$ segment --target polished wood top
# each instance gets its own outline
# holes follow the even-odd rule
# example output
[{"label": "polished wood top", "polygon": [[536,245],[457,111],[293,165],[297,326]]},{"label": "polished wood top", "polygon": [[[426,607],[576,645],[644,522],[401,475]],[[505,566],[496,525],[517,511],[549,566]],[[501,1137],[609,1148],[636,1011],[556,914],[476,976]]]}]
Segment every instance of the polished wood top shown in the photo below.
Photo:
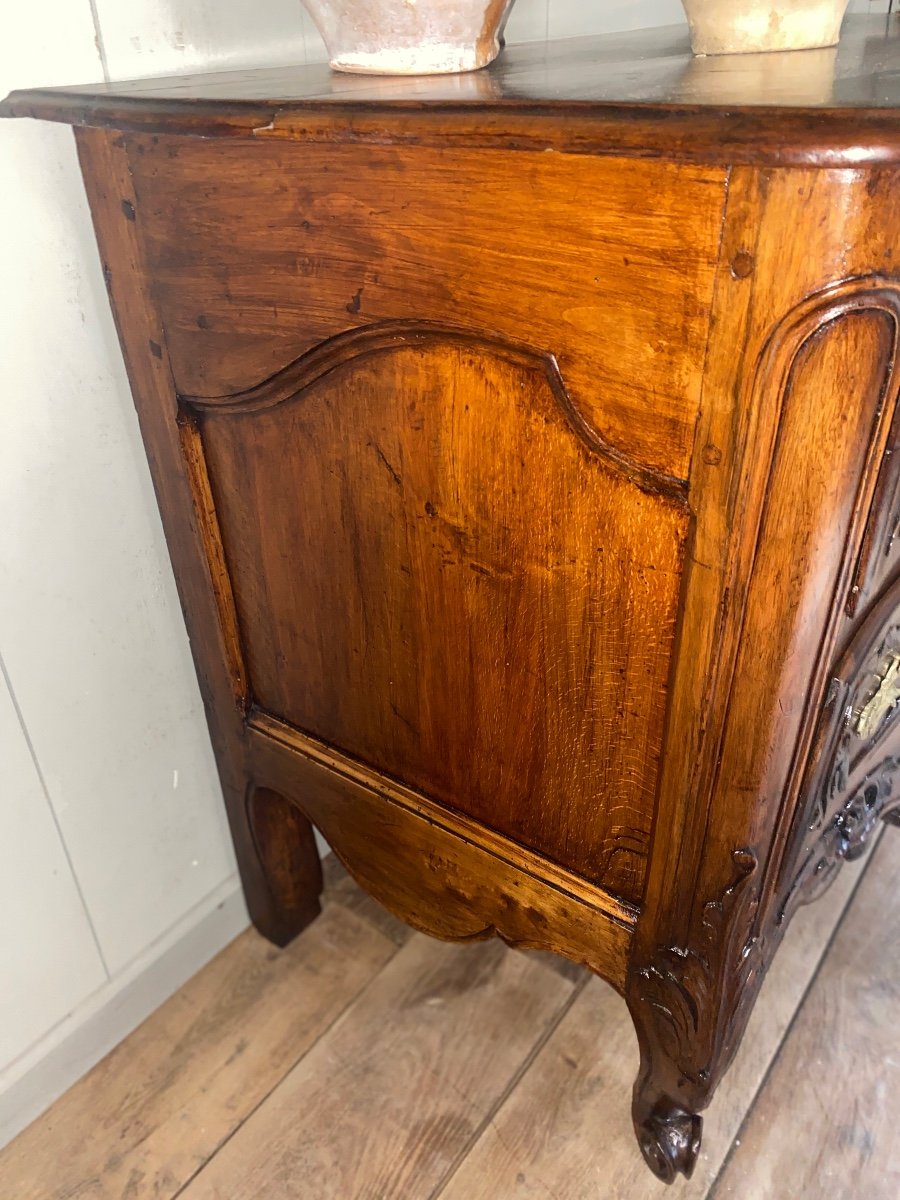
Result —
[{"label": "polished wood top", "polygon": [[276,136],[308,140],[453,141],[535,146],[593,153],[616,152],[655,155],[699,161],[720,160],[847,166],[900,161],[900,20],[891,16],[848,17],[839,47],[804,52],[692,58],[686,28],[678,26],[617,35],[508,46],[495,63],[482,71],[452,76],[400,77],[339,74],[324,64],[242,70],[13,92],[0,106],[0,115],[33,117],[78,125],[208,136]]}]

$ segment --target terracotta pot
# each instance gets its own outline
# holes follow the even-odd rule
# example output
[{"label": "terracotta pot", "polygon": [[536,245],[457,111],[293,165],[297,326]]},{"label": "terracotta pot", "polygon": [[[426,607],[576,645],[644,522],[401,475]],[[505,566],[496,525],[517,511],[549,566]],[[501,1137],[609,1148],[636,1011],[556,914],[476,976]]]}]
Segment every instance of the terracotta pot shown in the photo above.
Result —
[{"label": "terracotta pot", "polygon": [[698,55],[707,55],[809,49],[833,45],[838,41],[841,25],[849,0],[682,0],[690,26],[693,52]]},{"label": "terracotta pot", "polygon": [[440,74],[474,70],[486,66],[497,56],[502,44],[502,30],[514,0],[303,0],[326,43],[332,68],[341,71],[383,74]]}]

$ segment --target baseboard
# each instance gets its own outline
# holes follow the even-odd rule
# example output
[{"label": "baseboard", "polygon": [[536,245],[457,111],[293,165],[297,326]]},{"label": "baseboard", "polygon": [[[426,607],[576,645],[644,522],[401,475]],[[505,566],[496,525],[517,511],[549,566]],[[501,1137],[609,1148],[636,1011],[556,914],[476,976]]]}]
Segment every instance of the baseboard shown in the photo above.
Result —
[{"label": "baseboard", "polygon": [[59,1097],[247,926],[248,917],[237,877],[232,875],[113,979],[98,990],[0,1074],[0,1147],[6,1144]]}]

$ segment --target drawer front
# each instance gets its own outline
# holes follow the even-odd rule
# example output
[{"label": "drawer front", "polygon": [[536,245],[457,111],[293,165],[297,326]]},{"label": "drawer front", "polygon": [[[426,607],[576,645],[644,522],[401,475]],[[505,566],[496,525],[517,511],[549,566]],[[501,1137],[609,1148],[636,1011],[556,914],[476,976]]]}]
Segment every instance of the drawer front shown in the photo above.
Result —
[{"label": "drawer front", "polygon": [[[251,177],[216,183],[202,143],[179,146],[191,200],[165,191],[150,143],[136,160],[137,220],[145,229],[200,493],[211,495],[253,703],[262,710],[563,865],[625,900],[640,902],[652,820],[689,515],[681,475],[696,412],[711,236],[702,247],[672,217],[682,203],[703,210],[719,192],[699,173],[658,206],[642,230],[617,231],[619,262],[655,258],[648,293],[608,291],[613,215],[624,204],[611,163],[523,154],[514,192],[501,196],[484,153],[453,164],[434,150],[401,166],[398,151],[365,155],[317,147],[264,147],[267,159]],[[222,181],[225,150],[246,175],[247,148],[218,143],[215,179]],[[439,172],[447,188],[428,211],[421,177]],[[478,189],[451,195],[472,158],[481,163]],[[606,190],[584,191],[593,174],[606,175]],[[551,187],[551,165],[574,174]],[[514,216],[529,197],[529,227]],[[292,175],[274,169],[289,150]],[[646,323],[660,345],[645,344]]]},{"label": "drawer front", "polygon": [[809,761],[782,888],[782,917],[787,917],[796,906],[813,900],[828,887],[843,862],[860,856],[880,819],[900,824],[900,794],[894,784],[900,761],[900,576],[896,574],[858,621],[849,640],[830,670],[829,689],[819,717]]}]

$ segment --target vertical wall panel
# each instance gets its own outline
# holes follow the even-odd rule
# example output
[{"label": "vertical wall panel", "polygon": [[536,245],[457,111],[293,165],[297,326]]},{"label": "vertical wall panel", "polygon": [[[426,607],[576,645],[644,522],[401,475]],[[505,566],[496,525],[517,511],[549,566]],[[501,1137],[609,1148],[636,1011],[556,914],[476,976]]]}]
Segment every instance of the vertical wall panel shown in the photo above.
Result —
[{"label": "vertical wall panel", "polygon": [[[240,65],[300,63],[326,60],[323,43],[301,0],[267,0],[263,3],[251,3],[246,0],[181,0],[176,5],[169,0],[139,0],[125,5],[119,0],[97,0],[97,7],[111,78],[117,78]],[[509,40],[536,40],[546,37],[547,0],[518,0],[511,17],[507,34]]]},{"label": "vertical wall panel", "polygon": [[106,974],[79,894],[4,678],[0,674],[0,760],[3,772],[0,787],[0,1010],[0,1072],[81,1001],[106,982]]},{"label": "vertical wall panel", "polygon": [[549,0],[548,35],[553,39],[628,30],[670,24],[685,24],[684,10],[679,0],[605,0],[601,3],[587,4],[582,0]]},{"label": "vertical wall panel", "polygon": [[[0,1000],[0,1072],[106,980],[106,974],[52,814],[4,678],[0,677]],[[44,343],[44,321],[23,318],[23,310],[44,309],[47,291],[56,292],[60,285],[56,268],[50,277],[11,276],[12,259],[19,236],[20,193],[30,194],[36,176],[55,191],[55,136],[45,137],[37,125],[2,122],[0,126],[0,171],[17,185],[0,190],[0,319],[5,382],[0,397],[1,447],[13,438],[21,406],[29,397],[24,365],[17,353],[20,343]],[[0,90],[32,83],[38,70],[51,82],[95,78],[102,72],[88,1],[63,5],[55,0],[37,0],[31,5],[6,6],[3,13],[3,37],[0,41]],[[4,464],[0,466],[0,529],[7,540],[16,537],[17,498],[3,481]],[[0,572],[0,596],[27,612],[29,596],[13,594],[12,581]],[[36,292],[31,301],[22,288]]]},{"label": "vertical wall panel", "polygon": [[[0,444],[0,644],[67,848],[110,969],[115,973],[231,876],[234,869],[215,772],[182,619],[106,297],[70,129],[24,121],[0,123],[4,175],[17,185],[0,191],[0,327],[3,331],[3,435]],[[3,89],[21,84],[95,79],[101,70],[89,0],[39,0],[13,10],[12,44],[5,40]],[[43,867],[40,845],[30,845],[36,875]],[[40,939],[34,939],[34,956],[45,953]],[[11,989],[23,982],[7,975]]]},{"label": "vertical wall panel", "polygon": [[[127,5],[118,0],[95,0],[111,77],[115,79],[239,65],[282,64],[324,61],[325,47],[301,0],[265,0],[260,4],[244,0],[135,0]],[[516,0],[507,29],[507,41],[518,42],[621,31],[671,24],[686,25],[681,0],[609,0],[588,4],[581,0]],[[852,0],[851,10],[865,12],[887,11],[889,0]]]},{"label": "vertical wall panel", "polygon": [[300,0],[136,0],[125,4],[121,0],[96,0],[96,7],[111,79],[263,63],[278,64],[304,63],[306,59],[306,38],[313,26]]},{"label": "vertical wall panel", "polygon": [[1,228],[17,230],[4,258],[1,326],[12,333],[4,364],[11,379],[0,450],[0,552],[0,642],[56,813],[110,967],[115,972],[218,885],[233,869],[218,786],[179,606],[106,299],[69,129],[16,125],[14,168],[21,187],[3,194]]}]

